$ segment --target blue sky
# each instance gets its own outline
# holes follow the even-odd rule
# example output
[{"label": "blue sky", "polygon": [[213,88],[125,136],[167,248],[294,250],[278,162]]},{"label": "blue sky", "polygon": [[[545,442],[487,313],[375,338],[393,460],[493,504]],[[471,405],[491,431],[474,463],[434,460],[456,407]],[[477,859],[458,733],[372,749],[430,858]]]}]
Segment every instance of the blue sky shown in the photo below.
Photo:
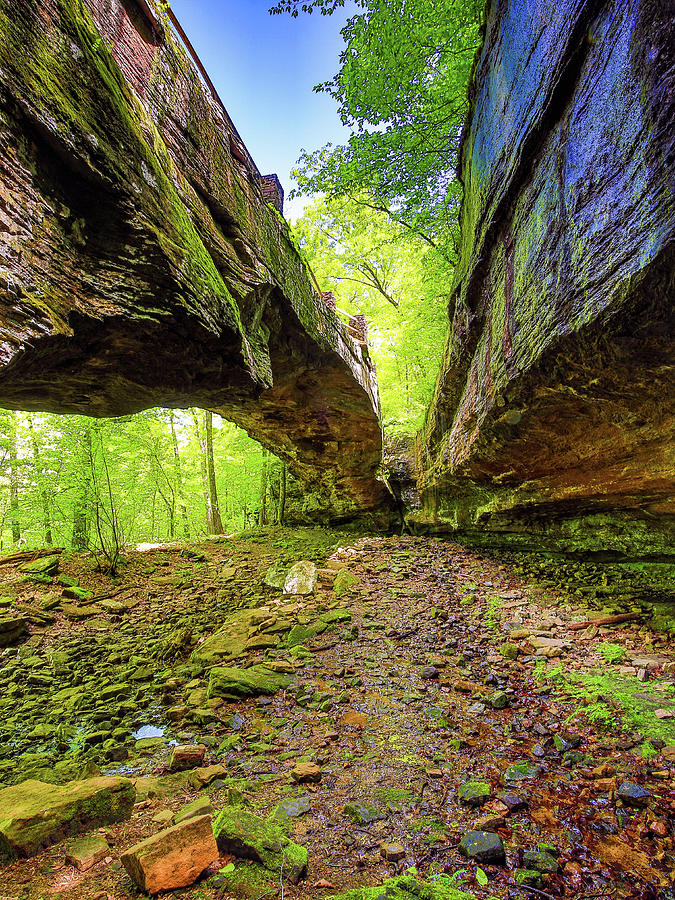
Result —
[{"label": "blue sky", "polygon": [[[236,127],[262,173],[277,172],[287,194],[293,185],[289,173],[303,149],[314,150],[328,142],[344,143],[349,134],[339,121],[334,101],[326,95],[313,93],[312,86],[336,74],[342,41],[340,31],[352,8],[348,1],[344,9],[331,16],[300,14],[296,20],[287,15],[269,16],[269,0],[171,0],[172,8],[210,75]],[[286,217],[294,219],[303,204],[296,202],[286,206]]]}]

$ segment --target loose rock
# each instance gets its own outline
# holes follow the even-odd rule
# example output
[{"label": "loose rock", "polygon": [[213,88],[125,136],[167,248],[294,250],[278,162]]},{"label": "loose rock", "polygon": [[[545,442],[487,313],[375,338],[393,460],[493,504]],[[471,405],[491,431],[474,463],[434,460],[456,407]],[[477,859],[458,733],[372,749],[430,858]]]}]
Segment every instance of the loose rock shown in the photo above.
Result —
[{"label": "loose rock", "polygon": [[202,764],[206,750],[205,744],[197,744],[195,745],[179,745],[173,748],[169,765],[169,772],[175,772],[182,771],[194,768]]},{"label": "loose rock", "polygon": [[172,890],[192,884],[219,855],[213,833],[210,815],[205,815],[185,821],[160,832],[130,848],[122,854],[121,861],[134,882],[142,891],[152,894],[165,890]]},{"label": "loose rock", "polygon": [[505,848],[501,837],[491,832],[479,831],[469,831],[462,838],[459,845],[460,854],[481,864],[488,864],[503,865],[506,860]]}]

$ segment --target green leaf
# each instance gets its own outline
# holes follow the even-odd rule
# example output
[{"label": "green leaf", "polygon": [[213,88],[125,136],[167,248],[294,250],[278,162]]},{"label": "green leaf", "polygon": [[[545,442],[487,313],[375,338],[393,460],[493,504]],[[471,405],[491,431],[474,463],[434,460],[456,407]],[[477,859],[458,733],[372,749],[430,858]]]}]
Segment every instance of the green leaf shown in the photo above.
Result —
[{"label": "green leaf", "polygon": [[483,886],[487,885],[489,880],[487,875],[482,868],[478,867],[476,871],[476,879],[479,885]]}]

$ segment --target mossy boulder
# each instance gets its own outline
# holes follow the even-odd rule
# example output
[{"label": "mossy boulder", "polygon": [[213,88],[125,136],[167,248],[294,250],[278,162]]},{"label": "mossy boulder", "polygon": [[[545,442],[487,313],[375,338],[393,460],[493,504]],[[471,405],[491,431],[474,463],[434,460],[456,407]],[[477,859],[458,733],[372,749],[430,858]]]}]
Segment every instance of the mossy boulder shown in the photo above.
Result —
[{"label": "mossy boulder", "polygon": [[207,699],[218,698],[235,700],[264,695],[273,695],[279,690],[288,686],[291,680],[288,676],[274,672],[258,664],[247,669],[242,669],[234,667],[217,667],[211,670],[208,686]]},{"label": "mossy boulder", "polygon": [[43,848],[69,835],[74,835],[102,825],[123,821],[130,817],[136,794],[131,780],[115,777],[95,777],[80,781],[73,781],[61,786],[54,785],[31,779],[0,791],[0,858],[7,861],[33,855]]},{"label": "mossy boulder", "polygon": [[506,642],[500,646],[499,651],[502,656],[509,660],[516,660],[519,654],[519,649],[517,645],[510,642]]},{"label": "mossy boulder", "polygon": [[323,622],[316,622],[308,625],[298,624],[294,625],[287,637],[286,642],[288,647],[295,647],[304,644],[325,631],[327,627],[327,623]]},{"label": "mossy boulder", "polygon": [[93,592],[75,585],[71,586],[65,587],[62,593],[62,596],[67,599],[71,599],[80,602],[87,602],[93,599],[94,595]]},{"label": "mossy boulder", "polygon": [[458,794],[458,798],[460,802],[468,806],[475,807],[483,805],[491,797],[491,789],[489,784],[477,781],[469,781],[459,787]]},{"label": "mossy boulder", "polygon": [[295,884],[306,874],[308,859],[307,849],[291,841],[281,827],[263,819],[238,807],[227,807],[218,813],[212,825],[219,851],[256,862],[269,871],[279,875],[283,866],[284,875]]},{"label": "mossy boulder", "polygon": [[335,578],[333,585],[333,590],[336,596],[340,598],[349,591],[349,589],[359,581],[358,577],[346,569],[341,569]]},{"label": "mossy boulder", "polygon": [[353,820],[353,822],[360,825],[364,825],[384,818],[384,812],[380,807],[372,803],[368,803],[359,801],[355,801],[344,806],[343,813]]},{"label": "mossy boulder", "polygon": [[276,823],[284,823],[290,818],[295,818],[303,815],[309,812],[311,808],[311,801],[309,796],[301,796],[283,799],[277,804],[270,815],[269,819]]},{"label": "mossy boulder", "polygon": [[43,575],[51,578],[57,574],[60,560],[59,555],[51,555],[42,557],[38,559],[24,563],[19,568],[19,570],[30,575]]},{"label": "mossy boulder", "polygon": [[250,630],[254,617],[254,610],[245,610],[236,613],[228,619],[225,625],[208,638],[193,651],[191,658],[192,663],[214,664],[220,660],[233,660],[240,656],[244,653]]},{"label": "mossy boulder", "polygon": [[277,876],[261,865],[247,860],[228,863],[219,873],[211,878],[208,883],[210,887],[223,892],[223,896],[232,896],[244,898],[244,900],[258,900],[262,897],[273,893],[278,886]]},{"label": "mossy boulder", "polygon": [[282,591],[290,568],[288,564],[277,562],[268,569],[264,578],[264,585],[270,589]]}]

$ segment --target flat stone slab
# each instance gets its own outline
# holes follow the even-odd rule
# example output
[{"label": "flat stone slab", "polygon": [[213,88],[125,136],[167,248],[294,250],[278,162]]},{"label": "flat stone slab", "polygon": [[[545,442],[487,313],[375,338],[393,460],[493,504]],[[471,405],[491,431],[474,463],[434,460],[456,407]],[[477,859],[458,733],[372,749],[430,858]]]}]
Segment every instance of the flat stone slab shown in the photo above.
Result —
[{"label": "flat stone slab", "polygon": [[289,818],[294,818],[299,817],[309,812],[311,807],[311,800],[309,796],[303,796],[295,798],[287,798],[279,802],[271,814],[270,819],[274,822],[284,822]]},{"label": "flat stone slab", "polygon": [[58,570],[60,559],[59,554],[49,556],[45,556],[32,561],[25,562],[19,567],[19,571],[31,574],[38,574],[50,576],[55,576]]},{"label": "flat stone slab", "polygon": [[44,783],[34,779],[0,790],[0,859],[9,861],[22,857],[28,857],[69,835],[74,835],[99,826],[125,820],[130,817],[135,799],[135,789],[132,782],[126,778],[101,776],[79,781],[73,781],[61,786]]},{"label": "flat stone slab", "polygon": [[184,821],[201,816],[214,814],[214,809],[211,804],[211,800],[209,796],[202,796],[189,803],[173,816],[173,824],[176,825]]},{"label": "flat stone slab", "polygon": [[218,858],[218,851],[212,829],[211,816],[204,815],[189,819],[162,831],[135,845],[122,854],[121,860],[126,870],[136,885],[150,895],[191,885],[211,863]]},{"label": "flat stone slab", "polygon": [[77,868],[80,871],[85,871],[92,867],[106,857],[109,852],[109,846],[107,840],[101,834],[91,834],[83,837],[75,841],[66,851],[66,861]]}]

